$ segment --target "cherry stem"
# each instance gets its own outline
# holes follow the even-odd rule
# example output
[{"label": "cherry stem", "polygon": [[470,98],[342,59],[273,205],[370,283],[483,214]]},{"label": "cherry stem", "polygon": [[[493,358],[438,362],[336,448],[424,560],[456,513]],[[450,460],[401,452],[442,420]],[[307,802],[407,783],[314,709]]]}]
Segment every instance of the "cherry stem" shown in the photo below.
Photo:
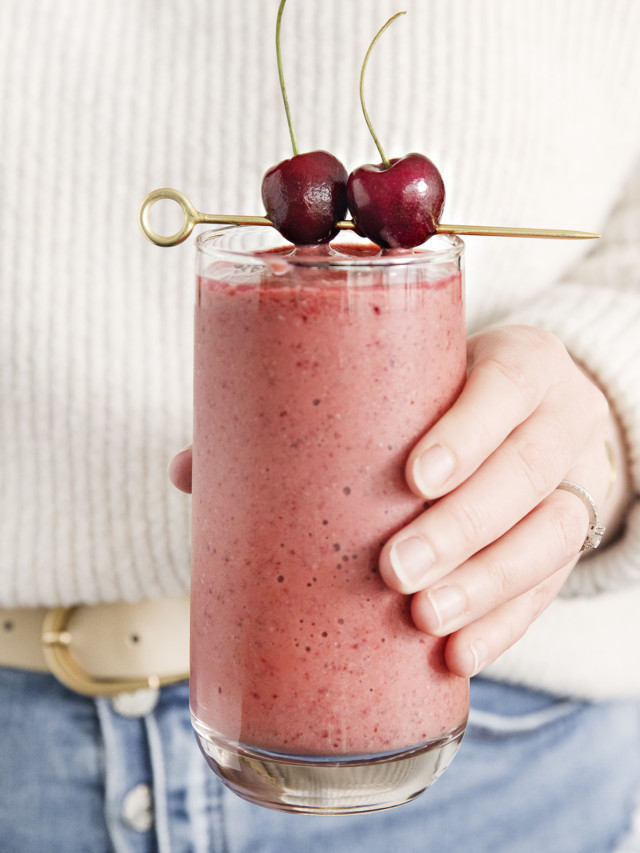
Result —
[{"label": "cherry stem", "polygon": [[285,110],[293,151],[295,157],[299,152],[293,126],[288,98],[285,84],[281,53],[280,39],[281,23],[286,0],[281,0],[278,10],[276,25],[276,51],[277,63],[281,92]]},{"label": "cherry stem", "polygon": [[369,46],[363,61],[360,77],[360,100],[363,114],[369,130],[378,150],[385,168],[389,168],[391,164],[385,153],[377,136],[374,130],[366,107],[364,95],[364,80],[366,68],[371,54],[374,47],[387,28],[398,18],[406,13],[406,11],[401,11],[392,16],[377,33]]}]

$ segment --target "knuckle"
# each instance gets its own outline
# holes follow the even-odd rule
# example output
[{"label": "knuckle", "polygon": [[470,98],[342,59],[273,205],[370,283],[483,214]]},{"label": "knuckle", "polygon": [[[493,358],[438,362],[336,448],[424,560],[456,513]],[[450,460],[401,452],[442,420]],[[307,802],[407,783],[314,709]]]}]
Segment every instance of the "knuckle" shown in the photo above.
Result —
[{"label": "knuckle", "polygon": [[549,487],[549,470],[553,471],[557,467],[548,449],[541,441],[534,439],[529,439],[525,441],[514,442],[513,452],[515,456],[513,470],[517,472],[526,489],[533,493],[537,499],[541,499],[547,492]]},{"label": "knuckle", "polygon": [[451,508],[452,517],[458,541],[465,552],[474,553],[485,544],[487,525],[487,520],[479,503],[459,500]]},{"label": "knuckle", "polygon": [[487,567],[487,574],[491,584],[493,594],[498,601],[506,601],[513,595],[515,587],[517,583],[517,570],[513,563],[500,560],[493,557],[491,562]]},{"label": "knuckle", "polygon": [[533,587],[529,592],[531,611],[531,622],[535,621],[544,612],[560,590],[571,567],[565,567],[555,572],[540,583]]},{"label": "knuckle", "polygon": [[556,378],[559,364],[569,364],[571,359],[562,341],[555,334],[543,329],[526,326],[505,327],[499,335],[499,345],[483,354],[483,358],[478,363],[478,367],[498,374],[511,386],[512,392],[518,393],[530,407],[535,406],[552,380]]},{"label": "knuckle", "polygon": [[539,584],[529,591],[529,602],[531,609],[529,616],[531,622],[534,622],[542,613],[546,608],[549,602],[549,596],[543,584]]},{"label": "knuckle", "polygon": [[530,616],[531,622],[535,621],[546,609],[553,598],[555,590],[551,589],[551,584],[547,583],[542,583],[535,586],[529,593],[529,597],[531,609]]},{"label": "knuckle", "polygon": [[588,520],[585,516],[585,511],[574,498],[575,506],[565,499],[561,501],[555,501],[551,517],[550,534],[555,542],[562,561],[566,561],[577,554],[584,541],[587,528]]},{"label": "knuckle", "polygon": [[[532,362],[546,365],[548,370],[556,374],[558,364],[569,364],[572,360],[564,344],[558,336],[543,328],[528,326],[516,327],[520,348],[527,353],[527,376],[530,371]],[[522,346],[526,340],[527,347]]]},{"label": "knuckle", "polygon": [[521,399],[525,409],[530,410],[535,407],[539,399],[540,393],[537,382],[532,378],[531,371],[521,359],[513,352],[510,357],[488,356],[479,367],[486,372],[496,374],[510,386],[510,393],[516,393]]},{"label": "knuckle", "polygon": [[524,607],[518,607],[508,614],[506,621],[506,631],[505,629],[506,646],[510,647],[516,642],[524,636],[531,623],[531,619],[530,615]]},{"label": "knuckle", "polygon": [[544,611],[548,606],[553,596],[547,585],[543,583],[535,586],[513,599],[502,611],[504,645],[505,649],[518,641],[526,632],[531,625]]},{"label": "knuckle", "polygon": [[557,335],[543,328],[526,326],[520,328],[521,333],[529,336],[532,344],[541,350],[548,350],[554,352],[559,355],[567,356],[568,354],[565,346]]}]

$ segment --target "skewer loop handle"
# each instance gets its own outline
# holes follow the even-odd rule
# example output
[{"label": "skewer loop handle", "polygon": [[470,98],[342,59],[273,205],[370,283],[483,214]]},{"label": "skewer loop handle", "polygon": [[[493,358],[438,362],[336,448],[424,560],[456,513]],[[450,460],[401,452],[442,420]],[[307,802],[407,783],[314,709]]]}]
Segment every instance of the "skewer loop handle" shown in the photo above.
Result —
[{"label": "skewer loop handle", "polygon": [[[159,188],[149,193],[142,202],[139,210],[138,221],[143,234],[153,243],[162,247],[168,247],[180,244],[189,237],[195,225],[202,221],[201,215],[185,194],[178,190],[171,188]],[[152,206],[160,200],[168,200],[176,202],[180,207],[184,215],[184,221],[181,228],[172,235],[160,235],[150,225],[149,216]]]}]

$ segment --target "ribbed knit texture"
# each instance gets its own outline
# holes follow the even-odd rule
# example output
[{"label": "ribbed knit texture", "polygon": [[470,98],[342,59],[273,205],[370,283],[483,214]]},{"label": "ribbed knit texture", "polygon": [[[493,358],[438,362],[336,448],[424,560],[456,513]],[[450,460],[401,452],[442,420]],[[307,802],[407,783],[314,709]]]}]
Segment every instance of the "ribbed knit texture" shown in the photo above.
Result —
[{"label": "ribbed knit texture", "polygon": [[[0,509],[0,604],[7,606],[126,600],[176,593],[189,585],[189,502],[167,483],[166,468],[172,454],[190,440],[193,244],[163,251],[145,242],[136,225],[137,206],[150,189],[168,184],[183,189],[202,210],[261,214],[260,179],[266,168],[291,153],[277,79],[273,38],[277,0],[3,0],[0,7],[0,445],[2,457]],[[472,330],[510,315],[553,328],[600,379],[623,419],[633,456],[635,483],[640,484],[640,299],[639,194],[616,208],[613,228],[606,225],[640,150],[640,4],[629,0],[497,0],[408,1],[408,14],[390,29],[372,56],[367,80],[368,108],[389,156],[420,150],[438,162],[447,185],[446,221],[607,230],[601,245],[479,239],[468,240],[468,307]],[[358,70],[371,36],[398,7],[396,0],[290,0],[283,23],[283,58],[300,149],[328,148],[350,167],[379,159],[358,106]],[[640,517],[634,508],[628,537],[591,560],[595,586],[640,574]]]}]

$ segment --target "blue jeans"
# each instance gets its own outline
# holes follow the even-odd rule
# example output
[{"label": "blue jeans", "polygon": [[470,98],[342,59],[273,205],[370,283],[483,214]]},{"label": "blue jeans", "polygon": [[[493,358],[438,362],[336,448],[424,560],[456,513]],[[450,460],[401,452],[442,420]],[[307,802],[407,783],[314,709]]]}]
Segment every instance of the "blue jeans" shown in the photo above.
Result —
[{"label": "blue jeans", "polygon": [[368,815],[335,817],[289,815],[250,805],[224,788],[204,762],[189,726],[187,684],[164,688],[155,709],[141,717],[122,716],[106,698],[95,701],[73,694],[47,675],[0,668],[0,850],[4,853],[244,853],[390,853],[603,853],[613,850],[630,825],[634,795],[640,787],[640,705],[632,702],[590,704],[567,701],[474,678],[472,686],[472,716],[463,743],[451,766],[429,791],[407,806]]}]

